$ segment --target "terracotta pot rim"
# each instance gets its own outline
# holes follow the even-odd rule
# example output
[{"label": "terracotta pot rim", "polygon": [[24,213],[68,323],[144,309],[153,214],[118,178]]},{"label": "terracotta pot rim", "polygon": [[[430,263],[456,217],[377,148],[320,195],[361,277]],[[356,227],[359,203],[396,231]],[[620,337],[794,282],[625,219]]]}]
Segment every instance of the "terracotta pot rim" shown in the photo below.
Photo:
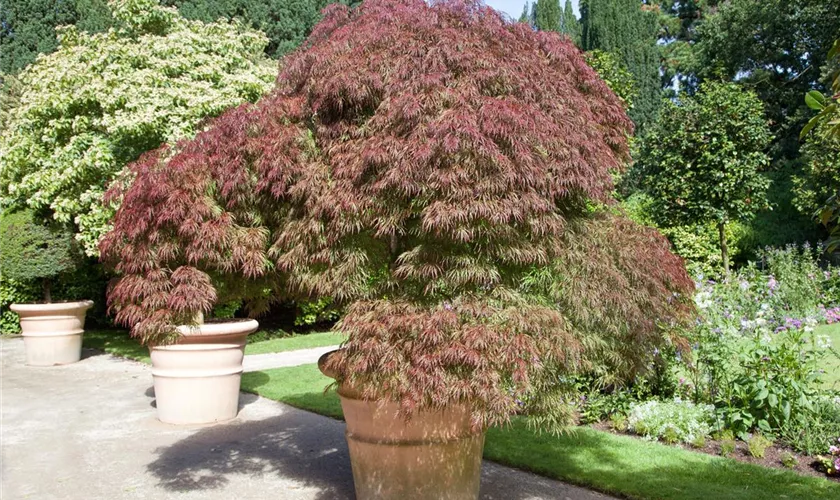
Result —
[{"label": "terracotta pot rim", "polygon": [[66,301],[46,303],[35,303],[11,304],[9,308],[15,312],[68,312],[82,310],[86,310],[92,307],[95,303],[91,300],[82,300],[80,301]]},{"label": "terracotta pot rim", "polygon": [[235,319],[231,320],[224,320],[205,323],[198,325],[182,325],[177,327],[178,332],[184,336],[204,336],[227,335],[247,335],[254,332],[259,328],[259,324],[256,320],[250,319]]}]

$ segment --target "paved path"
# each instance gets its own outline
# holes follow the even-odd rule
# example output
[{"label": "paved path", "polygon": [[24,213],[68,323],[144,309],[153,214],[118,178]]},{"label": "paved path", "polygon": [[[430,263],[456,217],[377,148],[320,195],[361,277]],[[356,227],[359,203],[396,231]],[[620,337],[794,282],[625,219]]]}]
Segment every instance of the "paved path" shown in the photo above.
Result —
[{"label": "paved path", "polygon": [[306,364],[316,363],[319,357],[325,353],[338,348],[340,346],[330,346],[267,354],[246,355],[243,364],[244,371],[248,372],[268,369]]},{"label": "paved path", "polygon": [[[354,498],[349,460],[343,433],[344,423],[248,394],[241,394],[239,416],[229,423],[212,426],[171,426],[156,420],[149,366],[87,350],[85,359],[73,365],[42,368],[24,366],[22,339],[0,339],[0,499],[25,499],[104,499],[111,500],[134,499],[341,500]],[[482,473],[481,500],[609,500],[606,496],[485,461]]]}]

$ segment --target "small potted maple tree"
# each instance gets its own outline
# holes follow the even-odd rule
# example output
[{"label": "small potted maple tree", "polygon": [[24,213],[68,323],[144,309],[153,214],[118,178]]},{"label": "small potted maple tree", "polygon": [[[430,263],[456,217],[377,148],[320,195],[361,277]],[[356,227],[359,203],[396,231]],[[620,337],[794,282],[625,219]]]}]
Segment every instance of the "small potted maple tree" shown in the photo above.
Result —
[{"label": "small potted maple tree", "polygon": [[[529,412],[534,422],[556,430],[572,420],[573,375],[594,371],[616,381],[644,371],[657,347],[685,344],[675,332],[691,313],[692,280],[661,234],[635,224],[611,206],[612,176],[628,159],[627,137],[633,130],[620,102],[567,38],[506,22],[493,10],[473,1],[369,0],[353,10],[331,4],[303,48],[286,58],[274,92],[256,104],[223,114],[192,141],[147,156],[135,167],[136,179],[124,196],[122,214],[135,213],[130,223],[117,222],[120,243],[109,252],[119,257],[124,278],[111,297],[121,319],[156,338],[210,305],[216,289],[207,272],[260,281],[268,294],[328,298],[348,309],[338,328],[350,336],[341,349],[320,360],[321,371],[335,378],[345,417],[356,492],[359,499],[475,499],[478,493],[484,432],[519,412]],[[190,269],[175,283],[176,265]]]},{"label": "small potted maple tree", "polygon": [[81,258],[76,247],[72,231],[61,224],[40,219],[32,210],[20,210],[0,215],[0,262],[4,277],[19,281],[40,281],[43,295],[43,302],[26,304],[11,304],[10,309],[18,314],[25,345],[27,365],[48,366],[73,363],[80,361],[86,311],[94,304],[89,300],[52,302],[52,285],[57,277],[76,268]]},{"label": "small potted maple tree", "polygon": [[[249,210],[256,197],[246,169],[229,173],[219,155],[216,160],[197,153],[207,144],[225,145],[233,130],[228,127],[221,126],[199,135],[196,140],[174,146],[177,156],[168,146],[146,154],[130,166],[133,182],[114,182],[106,195],[106,203],[117,199],[121,202],[113,220],[113,228],[100,243],[101,258],[111,264],[118,276],[108,293],[109,306],[117,322],[131,327],[131,334],[150,347],[158,419],[175,424],[213,423],[232,419],[237,415],[244,349],[248,335],[259,327],[255,319],[203,320],[217,305],[243,299],[253,315],[262,312],[279,296],[273,292],[280,282],[265,257],[268,234],[254,222],[261,214]],[[243,147],[233,141],[228,146]]]}]

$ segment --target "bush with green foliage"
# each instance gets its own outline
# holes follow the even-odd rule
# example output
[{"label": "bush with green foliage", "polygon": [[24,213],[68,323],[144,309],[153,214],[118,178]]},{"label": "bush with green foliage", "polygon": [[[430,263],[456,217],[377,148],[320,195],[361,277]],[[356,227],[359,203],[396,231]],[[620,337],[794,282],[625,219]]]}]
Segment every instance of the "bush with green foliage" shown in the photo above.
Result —
[{"label": "bush with green foliage", "polygon": [[811,159],[810,167],[811,183],[819,183],[814,188],[817,203],[823,202],[819,208],[818,218],[831,232],[828,244],[830,252],[840,247],[840,183],[837,178],[837,166],[840,159],[840,39],[836,39],[827,56],[828,62],[827,75],[833,95],[828,97],[815,90],[809,91],[805,98],[807,105],[818,112],[801,131],[800,138],[809,134],[807,151]]},{"label": "bush with green foliage", "polygon": [[773,440],[765,436],[761,432],[756,432],[747,438],[746,440],[748,447],[748,453],[755,458],[764,458],[767,448],[773,445]]},{"label": "bush with green foliage", "polygon": [[3,275],[10,280],[21,282],[39,281],[42,286],[42,301],[51,302],[51,283],[60,274],[73,270],[79,263],[79,256],[72,233],[67,226],[56,222],[46,223],[38,218],[31,209],[4,213],[0,219],[0,259]]},{"label": "bush with green foliage", "polygon": [[596,49],[585,53],[587,63],[597,72],[610,88],[625,104],[625,108],[629,110],[633,108],[633,103],[639,92],[637,85],[633,76],[626,68],[619,58],[613,53]]},{"label": "bush with green foliage", "polygon": [[43,294],[40,284],[33,282],[20,282],[9,279],[0,271],[0,334],[12,334],[20,332],[19,319],[17,314],[9,309],[10,304],[31,303],[36,302],[41,299]]},{"label": "bush with green foliage", "polygon": [[[674,252],[686,260],[686,267],[691,275],[695,276],[714,277],[721,275],[724,271],[719,245],[719,238],[718,229],[713,222],[691,225],[682,225],[667,227],[658,227],[653,213],[654,203],[650,196],[642,192],[636,192],[620,203],[628,216],[638,223],[657,228],[672,243]],[[736,262],[745,254],[742,241],[749,233],[750,229],[739,221],[734,221],[726,226],[726,238],[732,247],[729,253],[731,261]]]},{"label": "bush with green foliage", "polygon": [[98,239],[107,230],[113,210],[103,206],[102,197],[107,184],[116,178],[130,181],[130,173],[119,174],[127,163],[165,142],[173,142],[194,135],[203,120],[244,101],[254,101],[273,86],[276,65],[263,55],[266,37],[235,22],[221,21],[209,24],[183,19],[175,9],[158,6],[157,0],[112,0],[109,4],[113,14],[114,27],[103,33],[89,34],[70,26],[61,30],[58,51],[41,57],[19,75],[22,91],[0,139],[0,206],[29,207],[41,212],[50,211],[61,223],[75,223],[86,252],[95,256]]},{"label": "bush with green foliage", "polygon": [[670,443],[680,442],[690,444],[697,442],[711,433],[714,416],[714,406],[701,404],[697,405],[689,401],[682,401],[677,399],[672,401],[658,401],[654,400],[633,404],[630,409],[627,421],[628,429],[648,439],[662,439]]},{"label": "bush with green foliage", "polygon": [[712,223],[717,224],[723,269],[729,270],[729,258],[725,227],[732,221],[747,221],[768,204],[765,196],[769,181],[759,172],[770,163],[765,151],[771,139],[767,123],[763,115],[763,105],[753,93],[733,83],[706,82],[700,86],[700,91],[694,96],[682,95],[678,102],[666,102],[655,124],[644,137],[638,160],[642,167],[644,189],[652,197],[654,217],[662,227]]}]

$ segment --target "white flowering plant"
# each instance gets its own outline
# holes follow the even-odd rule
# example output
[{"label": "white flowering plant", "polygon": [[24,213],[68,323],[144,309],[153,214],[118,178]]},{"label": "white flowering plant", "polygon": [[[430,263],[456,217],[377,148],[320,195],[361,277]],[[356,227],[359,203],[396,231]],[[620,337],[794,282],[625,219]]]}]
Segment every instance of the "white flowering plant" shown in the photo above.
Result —
[{"label": "white flowering plant", "polygon": [[103,207],[102,196],[106,187],[132,161],[148,150],[195,135],[204,120],[245,101],[255,101],[273,86],[277,65],[262,52],[268,42],[266,36],[237,22],[220,21],[207,24],[182,18],[176,9],[163,7],[155,0],[109,0],[109,6],[114,17],[114,27],[105,33],[89,34],[70,26],[59,29],[59,48],[52,54],[42,55],[19,75],[20,89],[16,105],[4,119],[5,126],[0,136],[0,208],[27,206],[42,212],[49,212],[59,221],[76,224],[77,236],[88,255],[98,255],[97,242],[107,229],[114,207]]},{"label": "white flowering plant", "polygon": [[678,399],[670,401],[660,401],[652,400],[632,405],[626,422],[629,430],[648,439],[662,439],[670,443],[680,442],[689,444],[700,441],[711,433],[715,415],[715,409],[713,405],[696,404]]}]

